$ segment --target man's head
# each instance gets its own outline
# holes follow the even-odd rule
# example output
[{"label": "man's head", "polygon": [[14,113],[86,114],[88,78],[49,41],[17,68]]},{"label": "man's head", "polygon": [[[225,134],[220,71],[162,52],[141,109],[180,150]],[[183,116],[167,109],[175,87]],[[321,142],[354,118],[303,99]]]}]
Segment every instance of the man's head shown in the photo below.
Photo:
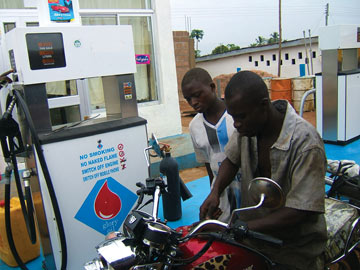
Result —
[{"label": "man's head", "polygon": [[209,107],[216,101],[217,97],[215,91],[215,85],[213,82],[211,77],[207,71],[203,69],[199,68],[193,68],[187,72],[184,76],[181,84],[182,92],[184,97],[191,106],[198,112],[202,113],[206,112]]},{"label": "man's head", "polygon": [[262,78],[255,73],[248,71],[242,71],[237,73],[232,77],[225,90],[225,102],[228,113],[234,118],[234,126],[242,136],[247,136],[249,137],[259,135],[262,131],[268,119],[269,106],[270,102],[267,88]]}]

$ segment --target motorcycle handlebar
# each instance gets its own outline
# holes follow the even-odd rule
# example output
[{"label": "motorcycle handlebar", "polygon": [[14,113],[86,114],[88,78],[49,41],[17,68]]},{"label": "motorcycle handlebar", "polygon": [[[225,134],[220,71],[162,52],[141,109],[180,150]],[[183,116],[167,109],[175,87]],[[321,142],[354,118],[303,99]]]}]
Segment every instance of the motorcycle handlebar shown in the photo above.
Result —
[{"label": "motorcycle handlebar", "polygon": [[253,231],[249,230],[247,233],[247,235],[251,238],[262,240],[280,247],[283,245],[283,241],[281,240],[268,235]]},{"label": "motorcycle handlebar", "polygon": [[240,220],[237,220],[234,225],[230,228],[234,231],[235,239],[240,240],[241,240],[245,238],[251,238],[261,240],[280,247],[283,243],[283,241],[274,237],[259,232],[253,231],[248,229],[248,227],[246,223]]}]

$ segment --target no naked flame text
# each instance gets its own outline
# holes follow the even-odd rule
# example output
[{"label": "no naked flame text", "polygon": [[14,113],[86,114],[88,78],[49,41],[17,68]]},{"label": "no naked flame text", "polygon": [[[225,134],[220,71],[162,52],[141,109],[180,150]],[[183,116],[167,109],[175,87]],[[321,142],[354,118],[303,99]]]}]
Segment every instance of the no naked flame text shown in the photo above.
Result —
[{"label": "no naked flame text", "polygon": [[123,144],[118,144],[117,147],[113,147],[91,152],[84,154],[79,156],[81,171],[83,177],[83,181],[86,181],[100,178],[101,177],[108,176],[113,173],[119,172],[121,167],[121,171],[122,170],[126,169],[126,164],[125,153]]}]

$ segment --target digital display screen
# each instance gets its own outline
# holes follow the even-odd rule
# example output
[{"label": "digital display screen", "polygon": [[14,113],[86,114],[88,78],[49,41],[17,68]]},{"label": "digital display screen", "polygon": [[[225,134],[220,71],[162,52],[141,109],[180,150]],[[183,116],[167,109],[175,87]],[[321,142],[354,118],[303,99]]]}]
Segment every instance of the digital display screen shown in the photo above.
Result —
[{"label": "digital display screen", "polygon": [[61,33],[30,33],[26,35],[26,39],[29,59],[30,65],[31,70],[47,69],[65,67],[66,65],[64,50],[63,38]]}]

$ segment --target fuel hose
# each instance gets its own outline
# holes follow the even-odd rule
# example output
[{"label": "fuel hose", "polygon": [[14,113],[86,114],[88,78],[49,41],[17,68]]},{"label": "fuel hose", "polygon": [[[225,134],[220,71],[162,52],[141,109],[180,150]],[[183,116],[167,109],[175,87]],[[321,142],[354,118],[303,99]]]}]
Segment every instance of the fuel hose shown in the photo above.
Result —
[{"label": "fuel hose", "polygon": [[18,90],[12,90],[17,99],[17,101],[24,113],[26,121],[28,125],[32,139],[33,144],[36,150],[40,165],[42,169],[44,177],[46,183],[50,198],[53,208],[58,229],[62,254],[61,259],[61,269],[65,270],[67,266],[67,249],[66,242],[65,233],[60,210],[51,178],[43,153],[39,138],[36,131],[32,118],[26,103],[21,94]]},{"label": "fuel hose", "polygon": [[29,270],[26,266],[22,261],[16,249],[14,242],[11,225],[10,210],[10,196],[11,186],[10,184],[11,170],[9,166],[6,168],[5,175],[5,219],[6,233],[8,240],[9,246],[14,258],[18,265],[22,270]]},{"label": "fuel hose", "polygon": [[22,261],[16,249],[12,233],[11,222],[11,213],[10,209],[11,205],[10,200],[10,191],[11,187],[10,182],[11,173],[14,172],[16,187],[17,187],[18,195],[27,231],[32,244],[36,244],[36,230],[34,218],[33,201],[32,203],[31,193],[30,186],[25,187],[25,194],[27,205],[26,207],[22,190],[21,182],[17,165],[16,154],[17,151],[23,150],[22,146],[22,142],[15,143],[15,139],[21,139],[19,135],[20,132],[17,123],[12,118],[12,112],[16,102],[16,97],[8,95],[7,100],[7,109],[1,118],[2,128],[6,127],[6,132],[1,133],[1,143],[5,159],[7,162],[11,162],[12,166],[8,165],[5,174],[6,181],[5,186],[5,226],[8,239],[9,247],[17,264],[23,269],[27,269],[25,265]]},{"label": "fuel hose", "polygon": [[34,219],[33,204],[31,196],[28,195],[31,194],[30,187],[31,186],[25,185],[25,188],[24,186],[25,191],[26,201],[26,206],[25,203],[25,199],[22,190],[21,182],[16,158],[14,151],[14,147],[13,142],[9,142],[10,145],[11,161],[13,165],[13,171],[14,173],[16,186],[21,207],[25,222],[29,237],[32,244],[36,244],[36,231]]}]

